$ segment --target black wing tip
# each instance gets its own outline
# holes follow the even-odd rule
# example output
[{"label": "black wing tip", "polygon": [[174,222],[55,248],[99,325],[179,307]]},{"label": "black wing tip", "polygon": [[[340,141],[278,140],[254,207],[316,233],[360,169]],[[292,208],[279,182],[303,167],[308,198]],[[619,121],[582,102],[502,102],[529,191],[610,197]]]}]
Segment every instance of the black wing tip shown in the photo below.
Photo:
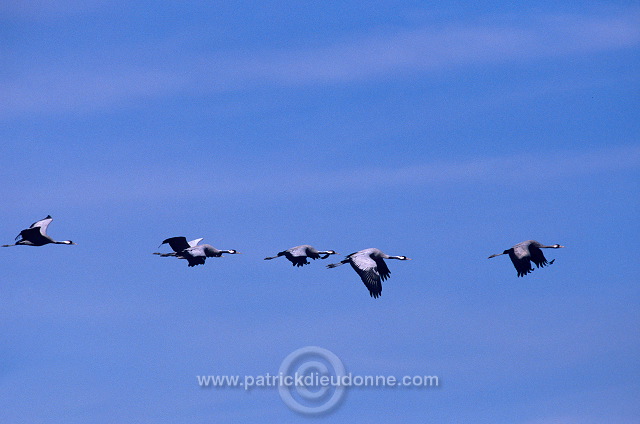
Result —
[{"label": "black wing tip", "polygon": [[184,238],[186,241],[186,237],[182,236],[174,236],[169,238],[168,238],[163,241],[162,243],[165,244],[163,243],[168,243],[172,240],[180,238]]},{"label": "black wing tip", "polygon": [[522,277],[534,271],[533,267],[532,269],[521,271],[517,271],[518,273],[518,277]]},{"label": "black wing tip", "polygon": [[538,268],[543,268],[549,264],[550,263],[545,260],[537,263],[535,263],[537,269]]},{"label": "black wing tip", "polygon": [[310,264],[307,260],[307,257],[303,256],[301,257],[292,257],[290,260],[292,264],[292,266],[301,267],[305,265]]}]

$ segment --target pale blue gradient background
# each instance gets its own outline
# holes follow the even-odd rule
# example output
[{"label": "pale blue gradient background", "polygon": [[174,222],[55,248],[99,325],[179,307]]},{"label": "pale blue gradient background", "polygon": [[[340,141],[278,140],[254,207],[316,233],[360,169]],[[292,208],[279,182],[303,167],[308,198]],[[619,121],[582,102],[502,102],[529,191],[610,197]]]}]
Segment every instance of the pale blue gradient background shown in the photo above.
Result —
[{"label": "pale blue gradient background", "polygon": [[[196,374],[275,374],[284,356],[301,347],[315,344],[336,353],[352,374],[439,375],[443,386],[437,389],[352,389],[339,409],[317,422],[636,423],[640,420],[640,307],[638,239],[640,156],[640,9],[636,2],[537,2],[533,4],[401,1],[328,3],[324,2],[117,2],[71,1],[4,1],[0,6],[0,113],[1,243],[9,243],[22,228],[50,213],[55,218],[48,231],[54,238],[75,240],[77,246],[16,247],[0,250],[0,421],[10,423],[298,422],[306,418],[287,410],[275,390],[204,390],[197,387]],[[385,283],[382,297],[374,301],[351,268],[325,269],[323,260],[297,270],[284,260],[265,262],[262,258],[303,242],[345,254],[370,246],[415,259],[410,262],[391,261],[392,278]],[[164,238],[176,235],[202,237],[213,246],[244,252],[191,269],[183,262],[150,255]],[[568,246],[547,254],[557,262],[520,280],[507,257],[487,260],[487,256],[529,238]]]}]

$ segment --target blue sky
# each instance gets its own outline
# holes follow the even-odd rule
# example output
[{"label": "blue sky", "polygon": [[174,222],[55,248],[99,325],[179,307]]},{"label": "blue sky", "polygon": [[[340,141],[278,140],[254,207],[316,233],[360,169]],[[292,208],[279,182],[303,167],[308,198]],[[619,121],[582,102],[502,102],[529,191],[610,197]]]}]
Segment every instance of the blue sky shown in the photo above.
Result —
[{"label": "blue sky", "polygon": [[[3,1],[0,7],[1,244],[11,242],[21,229],[50,213],[55,218],[48,231],[56,239],[72,239],[78,246],[14,247],[0,251],[2,290],[0,302],[0,407],[7,422],[299,422],[303,420],[342,422],[473,422],[530,424],[636,422],[640,419],[639,263],[632,252],[638,245],[640,150],[640,9],[635,2],[536,2],[531,4],[403,1],[322,3],[300,1],[223,3],[66,1]],[[438,375],[443,385],[436,389],[352,389],[331,416],[307,418],[287,409],[275,390],[200,389],[196,374],[274,374],[288,353],[310,344],[331,350],[353,374]],[[375,301],[349,267],[326,270],[326,260],[295,270],[284,260],[265,262],[262,258],[304,242],[345,254],[368,247],[414,258],[410,262],[388,261],[393,276],[383,284],[383,296]],[[189,269],[183,261],[151,255],[163,239],[178,234],[242,253]],[[508,258],[485,259],[527,238],[568,247],[546,254],[555,264],[519,279]]]}]

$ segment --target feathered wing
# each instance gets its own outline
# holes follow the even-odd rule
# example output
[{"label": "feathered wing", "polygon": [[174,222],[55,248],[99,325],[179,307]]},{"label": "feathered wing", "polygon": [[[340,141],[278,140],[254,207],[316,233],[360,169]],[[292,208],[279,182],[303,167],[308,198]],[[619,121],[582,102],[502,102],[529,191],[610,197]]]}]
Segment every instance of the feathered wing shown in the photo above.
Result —
[{"label": "feathered wing", "polygon": [[293,266],[301,267],[305,265],[310,264],[309,263],[306,256],[300,256],[286,255],[287,259],[291,261]]},{"label": "feathered wing", "polygon": [[380,258],[376,260],[378,271],[380,275],[381,279],[381,281],[384,281],[390,277],[390,273],[391,273],[384,260]]},{"label": "feathered wing", "polygon": [[195,239],[188,242],[189,247],[193,247],[197,246],[199,242],[203,240],[205,238],[197,238],[199,239]]},{"label": "feathered wing", "polygon": [[43,236],[43,235],[40,227],[30,227],[30,228],[22,230],[19,234],[20,235],[16,236],[15,240],[19,240],[19,239],[31,241],[37,241],[44,237]]},{"label": "feathered wing", "polygon": [[191,267],[198,265],[205,265],[206,255],[204,251],[201,246],[197,246],[185,249],[179,254],[179,258],[185,258],[188,262],[188,266]]},{"label": "feathered wing", "polygon": [[542,251],[539,247],[534,245],[530,245],[529,247],[529,251],[531,260],[536,266],[537,267],[545,267],[548,263],[548,262],[544,255]]},{"label": "feathered wing", "polygon": [[318,250],[311,246],[306,246],[305,252],[306,256],[312,259],[319,259],[320,257]]},{"label": "feathered wing", "polygon": [[180,252],[191,247],[189,243],[188,241],[187,243],[186,237],[180,236],[176,237],[169,238],[163,241],[162,244],[168,243],[170,247],[175,251],[173,252]]},{"label": "feathered wing", "polygon": [[509,256],[516,270],[519,277],[526,275],[534,270],[531,266],[530,255],[529,257],[528,251],[524,255],[522,250],[517,250],[514,248],[509,251]]},{"label": "feathered wing", "polygon": [[205,263],[205,257],[201,256],[193,256],[189,255],[188,256],[184,256],[186,260],[187,258],[188,264],[188,266],[191,267],[198,265],[204,265]]},{"label": "feathered wing", "polygon": [[52,221],[53,220],[51,216],[49,214],[47,217],[41,220],[35,222],[28,228],[34,228],[38,227],[42,229],[41,230],[42,234],[46,234],[47,229],[49,225]]},{"label": "feathered wing", "polygon": [[384,269],[382,269],[383,274],[380,273],[379,264],[368,255],[358,254],[352,254],[350,257],[351,261],[350,262],[353,268],[358,274],[370,293],[370,296],[377,298],[381,295],[382,288],[381,281],[389,277],[389,271],[383,261]]},{"label": "feathered wing", "polygon": [[302,246],[297,246],[289,249],[284,252],[285,257],[291,262],[293,266],[301,267],[309,263],[307,260],[307,248],[311,246],[304,245],[300,245]]},{"label": "feathered wing", "polygon": [[49,225],[53,219],[49,214],[47,217],[41,220],[37,221],[30,225],[28,229],[25,229],[20,232],[18,236],[14,239],[17,240],[21,238],[25,240],[38,240],[41,236],[46,237],[46,232]]}]

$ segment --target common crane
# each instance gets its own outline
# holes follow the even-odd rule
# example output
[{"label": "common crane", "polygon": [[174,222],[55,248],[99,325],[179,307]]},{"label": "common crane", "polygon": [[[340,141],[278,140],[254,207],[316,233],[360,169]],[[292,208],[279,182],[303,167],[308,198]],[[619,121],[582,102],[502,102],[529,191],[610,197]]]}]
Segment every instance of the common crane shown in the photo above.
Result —
[{"label": "common crane", "polygon": [[60,241],[56,241],[46,234],[47,229],[53,218],[49,215],[47,217],[34,223],[27,229],[22,230],[15,240],[19,240],[14,244],[6,245],[2,245],[2,247],[8,247],[20,245],[33,246],[42,246],[48,244],[58,244],[73,245],[77,244],[69,240]]},{"label": "common crane", "polygon": [[334,268],[343,264],[350,263],[353,268],[358,274],[369,291],[372,298],[377,298],[381,295],[382,289],[381,281],[385,281],[390,275],[390,271],[384,261],[386,259],[412,260],[405,256],[392,256],[388,255],[376,248],[369,248],[347,255],[345,259],[338,263],[327,265],[327,268]]},{"label": "common crane", "polygon": [[153,253],[159,255],[162,257],[174,256],[180,259],[186,259],[188,262],[188,266],[191,267],[205,264],[206,257],[221,257],[223,253],[232,254],[240,254],[235,250],[219,250],[208,244],[198,244],[203,238],[196,239],[189,242],[187,242],[185,237],[173,237],[163,241],[160,245],[167,243],[175,251],[170,253]]},{"label": "common crane", "polygon": [[301,267],[309,263],[306,258],[317,259],[325,259],[334,254],[338,253],[332,250],[324,251],[320,251],[309,245],[301,245],[299,246],[293,247],[284,251],[279,252],[276,256],[263,258],[265,260],[269,260],[284,256],[293,264],[291,265]]},{"label": "common crane", "polygon": [[541,249],[544,248],[551,248],[556,249],[566,247],[558,244],[550,245],[544,245],[534,240],[528,240],[517,244],[511,248],[503,251],[502,253],[492,255],[487,258],[491,258],[506,254],[509,256],[517,272],[518,277],[526,275],[534,270],[531,265],[532,261],[537,267],[541,268],[554,263],[555,259],[547,261]]}]

